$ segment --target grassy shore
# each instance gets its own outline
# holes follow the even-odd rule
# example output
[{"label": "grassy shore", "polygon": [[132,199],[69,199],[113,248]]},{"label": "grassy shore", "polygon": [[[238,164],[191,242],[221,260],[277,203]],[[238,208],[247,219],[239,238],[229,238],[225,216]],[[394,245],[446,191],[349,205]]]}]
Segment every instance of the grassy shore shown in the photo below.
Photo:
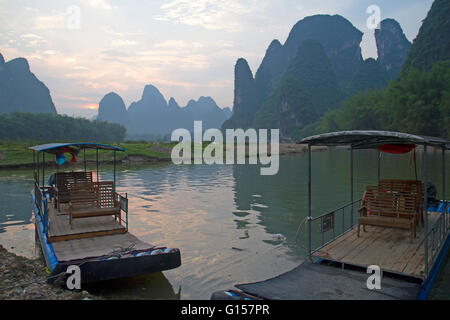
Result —
[{"label": "grassy shore", "polygon": [[[171,150],[175,143],[166,143],[134,142],[120,142],[112,145],[125,149],[125,152],[116,152],[116,159],[119,161],[129,159],[130,157],[137,156],[156,161],[161,160],[159,161],[169,160]],[[0,141],[0,167],[6,168],[16,166],[25,166],[33,164],[33,152],[29,148],[37,143],[29,142],[4,142]],[[113,160],[113,152],[111,151],[99,150],[99,162],[108,162]],[[86,161],[95,161],[96,157],[96,150],[86,150]],[[84,158],[84,153],[80,152],[77,157],[78,162],[82,163]],[[53,156],[47,154],[45,161],[54,161]],[[70,156],[67,156],[67,160],[70,161]],[[41,157],[39,161],[43,161]]]},{"label": "grassy shore", "polygon": [[[125,152],[116,152],[116,160],[120,163],[126,164],[133,163],[171,161],[171,150],[178,142],[166,143],[158,142],[128,141],[119,143],[106,143],[125,149]],[[37,144],[33,142],[8,142],[0,141],[0,169],[7,169],[19,167],[31,167],[33,164],[33,152],[28,148]],[[306,146],[292,143],[281,143],[279,150],[279,154],[302,153],[307,151]],[[86,154],[80,152],[77,157],[78,163],[82,164],[85,158],[90,163],[96,160],[96,150],[86,150]],[[109,163],[113,161],[113,151],[99,150],[99,162],[104,163]],[[46,162],[54,163],[54,156],[46,154]],[[327,148],[321,147],[315,147],[313,151],[320,151]],[[202,147],[204,149],[209,145],[205,142]],[[246,148],[245,155],[248,156],[248,145]],[[67,163],[71,160],[68,154]],[[226,148],[224,144],[224,155]],[[39,160],[42,161],[42,155]]]}]

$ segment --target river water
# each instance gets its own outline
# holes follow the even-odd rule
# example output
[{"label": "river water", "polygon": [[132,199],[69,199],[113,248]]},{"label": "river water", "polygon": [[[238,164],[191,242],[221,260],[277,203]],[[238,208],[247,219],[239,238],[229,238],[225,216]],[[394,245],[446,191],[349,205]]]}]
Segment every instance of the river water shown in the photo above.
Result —
[{"label": "river water", "polygon": [[[298,225],[307,216],[307,156],[302,154],[280,156],[280,168],[278,174],[273,176],[260,176],[260,165],[174,165],[170,163],[136,166],[119,166],[117,172],[117,188],[119,193],[128,193],[129,203],[129,231],[144,241],[155,245],[181,248],[182,264],[179,268],[145,276],[97,283],[86,288],[91,292],[111,299],[209,299],[212,293],[217,290],[233,288],[234,284],[263,280],[287,271],[301,263],[305,258],[306,235],[302,233],[297,244],[295,240]],[[35,245],[34,225],[31,216],[32,171],[28,170],[0,171],[0,244],[17,254],[33,258],[39,253]],[[349,152],[344,149],[333,149],[326,152],[314,152],[312,156],[312,215],[316,216],[350,202],[350,187]],[[370,151],[354,151],[354,198],[360,198],[365,187],[377,183],[377,152]],[[381,178],[415,179],[415,168],[408,155],[383,155],[381,162]],[[432,152],[429,158],[429,179],[437,186],[438,198],[442,198],[441,152]],[[448,259],[431,296],[437,298],[450,298]],[[113,180],[112,167],[100,166],[100,180]],[[422,159],[419,152],[417,162],[418,178],[422,178]],[[450,192],[450,179],[447,173],[447,199]],[[448,161],[446,171],[450,172]]]}]

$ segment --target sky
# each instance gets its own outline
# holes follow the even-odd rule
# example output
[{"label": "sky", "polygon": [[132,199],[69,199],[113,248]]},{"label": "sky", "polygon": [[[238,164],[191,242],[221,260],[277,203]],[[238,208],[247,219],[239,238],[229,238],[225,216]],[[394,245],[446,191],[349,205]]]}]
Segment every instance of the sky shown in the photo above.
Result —
[{"label": "sky", "polygon": [[394,18],[400,23],[407,38],[412,42],[419,30],[421,24],[432,4],[432,0],[338,0],[308,1],[298,0],[62,0],[0,0],[0,52],[7,61],[21,56],[28,60],[32,71],[49,89],[58,113],[90,118],[97,114],[98,104],[104,95],[113,91],[122,97],[127,108],[131,102],[140,100],[145,84],[152,84],[158,88],[168,101],[173,96],[180,106],[185,106],[190,99],[197,99],[201,96],[211,96],[220,107],[232,107],[234,91],[234,65],[240,56],[247,60],[254,74],[257,70],[271,41],[277,39],[284,43],[293,25],[304,17],[316,14],[341,14],[365,34],[361,45],[364,58],[377,57],[373,28],[369,28],[367,24],[374,12],[367,9],[374,5],[378,7],[381,19]]}]

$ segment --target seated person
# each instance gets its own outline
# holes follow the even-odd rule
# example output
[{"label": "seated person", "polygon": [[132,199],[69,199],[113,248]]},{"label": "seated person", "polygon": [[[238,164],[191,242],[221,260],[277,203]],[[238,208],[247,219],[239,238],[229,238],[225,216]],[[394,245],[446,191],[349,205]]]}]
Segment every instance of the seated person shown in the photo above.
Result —
[{"label": "seated person", "polygon": [[[50,175],[48,179],[48,185],[51,186],[55,185],[56,181],[55,182],[56,176],[56,174],[54,173]],[[53,188],[50,188],[50,197],[53,198],[54,196],[54,192]]]}]

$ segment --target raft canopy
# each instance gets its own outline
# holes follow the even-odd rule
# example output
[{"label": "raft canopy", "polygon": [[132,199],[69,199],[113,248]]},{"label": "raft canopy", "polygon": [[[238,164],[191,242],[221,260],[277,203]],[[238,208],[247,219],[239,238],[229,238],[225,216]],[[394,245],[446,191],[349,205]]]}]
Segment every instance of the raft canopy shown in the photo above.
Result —
[{"label": "raft canopy", "polygon": [[66,148],[74,147],[80,149],[94,149],[107,150],[124,152],[126,150],[124,149],[108,145],[95,143],[48,143],[50,144],[37,145],[28,148],[34,151],[41,152],[54,153],[58,153],[59,150],[63,151]]},{"label": "raft canopy", "polygon": [[379,148],[383,145],[423,145],[443,148],[449,150],[450,148],[450,141],[441,138],[409,134],[405,133],[387,131],[365,130],[357,130],[353,131],[346,131],[334,132],[316,135],[305,138],[298,142],[300,144],[305,144],[321,146],[350,146],[354,149],[375,149]]}]

